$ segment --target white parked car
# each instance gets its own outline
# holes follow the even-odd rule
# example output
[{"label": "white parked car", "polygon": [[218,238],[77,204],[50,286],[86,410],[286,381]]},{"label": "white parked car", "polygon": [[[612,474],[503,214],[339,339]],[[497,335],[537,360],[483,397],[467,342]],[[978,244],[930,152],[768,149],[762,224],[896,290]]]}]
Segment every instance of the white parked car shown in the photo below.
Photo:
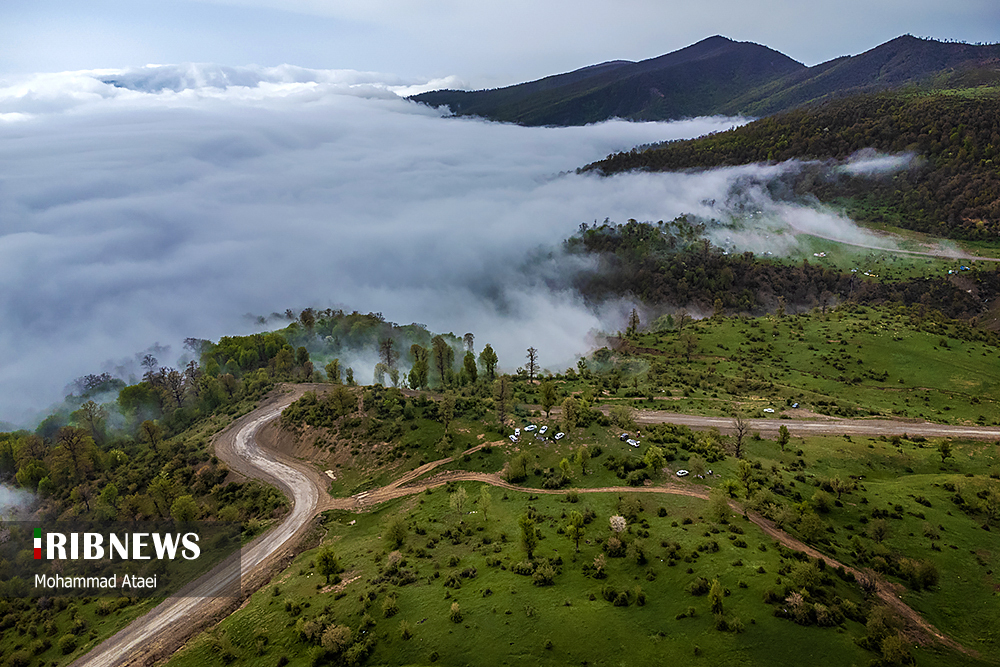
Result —
[{"label": "white parked car", "polygon": [[764,408],[763,411],[765,413],[773,413],[776,411],[772,408]]},{"label": "white parked car", "polygon": [[527,432],[531,432],[536,431],[538,427],[536,425],[532,424],[527,426],[523,429]]},{"label": "white parked car", "polygon": [[626,441],[630,446],[635,447],[639,447],[640,445],[639,441],[637,441],[633,439],[629,439]]},{"label": "white parked car", "polygon": [[795,403],[793,403],[791,407],[793,408],[797,408],[799,407],[799,403],[797,402]]},{"label": "white parked car", "polygon": [[540,435],[544,435],[548,430],[548,426],[542,426],[538,431]]},{"label": "white parked car", "polygon": [[629,439],[629,434],[627,433],[622,433],[619,437],[622,442],[623,440],[623,442]]},{"label": "white parked car", "polygon": [[514,435],[518,437],[519,437],[521,433],[521,429],[519,428],[515,428],[515,430]]},{"label": "white parked car", "polygon": [[689,471],[683,469],[676,471],[676,475],[679,477],[683,477],[688,475]]},{"label": "white parked car", "polygon": [[565,433],[561,432],[559,432],[555,434],[554,438],[555,440],[559,440],[565,437]]},{"label": "white parked car", "polygon": [[518,438],[514,435],[510,435],[509,438],[511,441],[511,442],[516,444],[518,442]]}]

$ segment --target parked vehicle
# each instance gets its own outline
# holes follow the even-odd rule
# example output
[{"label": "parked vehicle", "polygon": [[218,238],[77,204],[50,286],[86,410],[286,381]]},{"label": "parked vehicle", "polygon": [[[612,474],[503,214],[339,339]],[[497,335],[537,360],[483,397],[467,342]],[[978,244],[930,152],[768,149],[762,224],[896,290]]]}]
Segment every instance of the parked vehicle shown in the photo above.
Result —
[{"label": "parked vehicle", "polygon": [[533,424],[529,424],[531,425],[526,426],[524,430],[527,432],[531,432],[536,431],[538,427]]},{"label": "parked vehicle", "polygon": [[548,426],[543,426],[539,429],[538,433],[541,435],[544,435],[548,430]]},{"label": "parked vehicle", "polygon": [[518,442],[518,438],[514,435],[509,435],[511,436],[508,436],[511,441],[511,442],[516,444]]},{"label": "parked vehicle", "polygon": [[679,477],[683,477],[688,475],[689,471],[683,469],[676,471],[676,475]]},{"label": "parked vehicle", "polygon": [[555,434],[554,438],[555,440],[559,440],[565,437],[565,433],[561,432],[559,432]]}]

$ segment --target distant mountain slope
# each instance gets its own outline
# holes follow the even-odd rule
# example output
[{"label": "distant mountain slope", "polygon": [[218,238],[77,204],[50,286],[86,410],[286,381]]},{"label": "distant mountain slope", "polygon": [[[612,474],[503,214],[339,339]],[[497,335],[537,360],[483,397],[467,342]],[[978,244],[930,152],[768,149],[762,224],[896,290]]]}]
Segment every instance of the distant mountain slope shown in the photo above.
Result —
[{"label": "distant mountain slope", "polygon": [[761,45],[715,36],[663,56],[639,62],[613,61],[509,87],[479,91],[440,90],[421,94],[410,98],[434,106],[449,106],[454,113],[528,125],[579,125],[617,117],[635,120],[661,120],[716,114],[768,115],[807,103],[862,92],[895,88],[918,83],[934,87],[1000,82],[1000,45],[979,46],[902,36],[856,56],[845,56],[809,68],[778,52]]},{"label": "distant mountain slope", "polygon": [[769,82],[807,68],[789,57],[763,46],[716,36],[663,56],[639,62],[614,61],[505,88],[475,92],[447,90],[425,93],[410,98],[434,106],[448,105],[458,115],[477,115],[492,119],[529,125],[579,125],[618,117],[636,120],[653,120],[714,114],[723,105]]},{"label": "distant mountain slope", "polygon": [[740,113],[756,116],[762,116],[786,110],[802,104],[838,96],[896,88],[910,84],[922,83],[934,87],[951,85],[958,75],[974,70],[987,69],[1000,77],[1000,45],[979,46],[961,43],[946,43],[904,35],[856,56],[845,56],[791,74],[734,100],[719,110],[725,113]]}]

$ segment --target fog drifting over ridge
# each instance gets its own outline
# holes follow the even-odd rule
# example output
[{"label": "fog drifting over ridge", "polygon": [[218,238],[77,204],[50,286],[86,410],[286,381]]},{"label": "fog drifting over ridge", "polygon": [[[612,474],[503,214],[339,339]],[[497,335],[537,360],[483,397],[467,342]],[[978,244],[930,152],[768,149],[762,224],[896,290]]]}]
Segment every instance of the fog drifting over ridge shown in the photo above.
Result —
[{"label": "fog drifting over ridge", "polygon": [[0,386],[0,419],[17,421],[61,398],[63,387],[76,376],[112,369],[106,360],[127,358],[155,343],[173,346],[173,355],[159,355],[161,364],[174,365],[183,337],[211,338],[253,331],[247,315],[313,306],[379,312],[398,323],[421,322],[434,331],[475,332],[478,346],[492,342],[505,369],[522,365],[527,346],[538,347],[543,366],[557,367],[588,351],[594,329],[620,326],[620,303],[599,314],[587,309],[572,292],[546,289],[523,273],[523,262],[534,249],[556,246],[583,222],[669,219],[684,213],[716,215],[706,199],[723,200],[736,182],[777,168],[744,167],[688,174],[629,174],[608,178],[570,173],[575,168],[631,146],[729,129],[741,119],[706,118],[670,123],[610,122],[575,128],[528,128],[450,117],[398,97],[442,84],[354,71],[184,65],[41,75],[0,84]]}]

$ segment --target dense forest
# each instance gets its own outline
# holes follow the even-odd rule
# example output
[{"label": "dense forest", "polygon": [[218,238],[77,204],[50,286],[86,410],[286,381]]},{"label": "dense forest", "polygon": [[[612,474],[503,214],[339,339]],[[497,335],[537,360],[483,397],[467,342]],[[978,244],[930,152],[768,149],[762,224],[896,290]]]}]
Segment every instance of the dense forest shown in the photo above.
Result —
[{"label": "dense forest", "polygon": [[701,226],[681,218],[667,223],[643,223],[631,220],[624,224],[581,225],[581,231],[565,242],[567,252],[593,255],[599,259],[596,269],[577,274],[576,287],[587,300],[595,301],[614,296],[633,296],[649,304],[681,305],[702,313],[719,312],[761,314],[785,307],[796,310],[826,307],[845,300],[868,304],[890,303],[915,304],[939,311],[950,318],[974,319],[984,313],[984,304],[1000,295],[1000,269],[975,272],[962,278],[948,277],[920,278],[885,284],[865,277],[805,262],[796,265],[760,258],[750,252],[728,255],[700,237]]},{"label": "dense forest", "polygon": [[650,149],[619,153],[583,168],[607,175],[630,170],[666,171],[792,160],[834,160],[842,162],[865,148],[887,153],[911,153],[919,157],[908,168],[884,179],[853,176],[845,170],[830,170],[826,164],[802,168],[794,186],[797,195],[814,195],[823,201],[848,200],[850,213],[868,222],[884,222],[940,236],[974,240],[997,240],[1000,235],[1000,98],[988,90],[981,93],[951,94],[891,93],[856,96],[807,107],[752,122],[746,126],[697,139],[673,142]]}]

